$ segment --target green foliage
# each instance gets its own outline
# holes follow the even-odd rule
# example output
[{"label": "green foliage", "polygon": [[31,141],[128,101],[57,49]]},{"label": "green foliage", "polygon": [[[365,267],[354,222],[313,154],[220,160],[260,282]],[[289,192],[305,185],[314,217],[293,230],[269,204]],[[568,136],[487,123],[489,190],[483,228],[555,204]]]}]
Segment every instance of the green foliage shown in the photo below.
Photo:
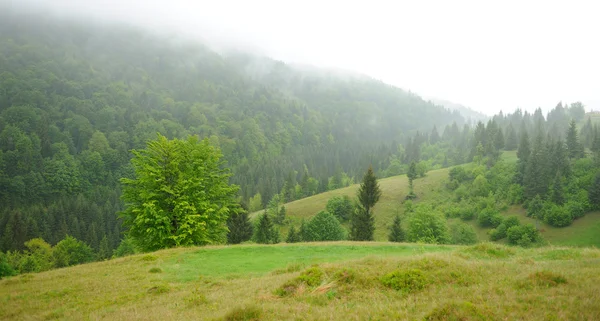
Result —
[{"label": "green foliage", "polygon": [[227,228],[228,226],[227,242],[230,244],[238,244],[248,240],[252,238],[253,232],[253,226],[249,219],[247,211],[242,207],[232,208],[230,215],[227,220]]},{"label": "green foliage", "polygon": [[564,276],[554,272],[548,271],[539,271],[534,273],[529,276],[529,280],[533,283],[538,286],[548,287],[552,287],[567,283],[567,279]]},{"label": "green foliage", "polygon": [[523,225],[516,225],[509,228],[506,233],[509,244],[522,246],[527,247],[534,243],[541,241],[541,236],[538,231],[533,225],[529,224]]},{"label": "green foliage", "polygon": [[444,216],[440,213],[427,206],[418,206],[413,213],[408,216],[407,225],[407,240],[410,242],[418,242],[440,244],[447,244],[451,241],[447,225]]},{"label": "green foliage", "polygon": [[64,239],[57,243],[53,250],[53,255],[56,267],[63,267],[75,265],[90,262],[94,259],[94,255],[92,249],[86,244],[78,240],[71,236],[67,235]]},{"label": "green foliage", "polygon": [[405,240],[405,234],[401,224],[401,219],[399,215],[396,215],[392,224],[389,229],[388,240],[391,242],[404,242]]},{"label": "green foliage", "polygon": [[372,241],[375,228],[375,224],[374,217],[372,213],[365,210],[363,207],[357,206],[351,218],[350,223],[350,239],[356,241]]},{"label": "green foliage", "polygon": [[418,269],[411,269],[409,270],[398,270],[385,275],[381,279],[381,283],[385,286],[404,293],[410,293],[418,291],[423,289],[427,286],[428,282],[426,277],[422,271]]},{"label": "green foliage", "polygon": [[262,197],[260,193],[256,193],[253,197],[250,198],[249,203],[249,211],[251,212],[255,212],[260,210],[263,208],[262,201]]},{"label": "green foliage", "polygon": [[8,259],[5,253],[0,252],[0,279],[11,276],[16,275],[17,273],[10,264],[9,265]]},{"label": "green foliage", "polygon": [[335,196],[328,200],[326,207],[326,211],[334,215],[342,222],[349,220],[354,210],[354,206],[352,202],[348,196],[344,195],[345,196]]},{"label": "green foliage", "polygon": [[480,211],[477,217],[478,224],[482,227],[489,227],[494,228],[501,224],[502,220],[502,218],[497,210],[493,208],[487,207]]},{"label": "green foliage", "polygon": [[477,235],[473,226],[460,222],[456,222],[450,225],[450,229],[451,243],[456,244],[466,245],[475,244],[477,241]]},{"label": "green foliage", "polygon": [[302,241],[302,237],[300,232],[295,230],[297,229],[293,226],[291,226],[288,232],[288,235],[286,239],[286,243],[297,243]]},{"label": "green foliage", "polygon": [[598,172],[595,177],[593,183],[590,187],[588,192],[589,202],[592,208],[596,210],[600,210],[600,172]]},{"label": "green foliage", "polygon": [[254,233],[253,238],[254,242],[264,244],[275,244],[280,242],[280,237],[278,229],[274,225],[269,215],[265,213],[259,217],[255,227],[254,228]]},{"label": "green foliage", "polygon": [[367,214],[370,214],[371,210],[379,200],[381,193],[377,179],[374,174],[373,170],[370,165],[363,178],[362,182],[357,193],[360,204]]},{"label": "green foliage", "polygon": [[25,242],[25,246],[27,249],[26,253],[32,260],[36,262],[37,268],[36,270],[31,270],[26,272],[35,272],[46,271],[54,268],[55,264],[53,256],[53,250],[50,244],[49,244],[40,238],[36,238]]},{"label": "green foliage", "polygon": [[506,217],[498,227],[490,231],[490,238],[492,241],[496,241],[505,238],[507,235],[507,230],[512,227],[515,226],[519,226],[520,224],[518,217],[514,216],[508,216],[510,217]]},{"label": "green foliage", "polygon": [[310,239],[304,239],[304,241],[337,241],[342,240],[346,238],[346,232],[340,223],[337,218],[328,212],[324,211],[321,211],[311,218],[306,227],[308,235],[310,235]]},{"label": "green foliage", "polygon": [[544,221],[550,225],[556,227],[563,227],[571,225],[573,221],[573,213],[571,213],[567,207],[563,206],[559,206],[555,204],[547,203],[544,209]]},{"label": "green foliage", "polygon": [[120,243],[118,247],[114,250],[113,255],[115,257],[122,257],[135,254],[139,252],[135,245],[135,243],[131,238],[127,237],[120,242]]},{"label": "green foliage", "polygon": [[235,207],[234,197],[238,187],[228,185],[228,171],[223,169],[220,151],[209,144],[208,140],[199,141],[197,137],[190,136],[187,140],[174,139],[170,140],[159,134],[157,139],[148,142],[146,149],[133,151],[135,156],[131,161],[135,171],[135,179],[123,178],[123,198],[126,208],[122,215],[129,234],[140,248],[147,251],[177,246],[214,244],[225,243],[227,230],[226,221],[231,208]]},{"label": "green foliage", "polygon": [[263,313],[262,309],[252,305],[251,306],[239,307],[234,308],[225,315],[223,319],[225,321],[260,321]]}]

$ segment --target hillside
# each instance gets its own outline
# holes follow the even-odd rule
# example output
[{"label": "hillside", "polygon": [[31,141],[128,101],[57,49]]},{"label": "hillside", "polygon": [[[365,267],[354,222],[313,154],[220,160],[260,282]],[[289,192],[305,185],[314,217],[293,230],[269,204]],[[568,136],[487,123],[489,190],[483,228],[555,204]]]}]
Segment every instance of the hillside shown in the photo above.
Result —
[{"label": "hillside", "polygon": [[[408,192],[408,180],[405,174],[378,180],[382,191],[381,199],[374,208],[375,216],[375,241],[387,241],[388,228],[391,224],[396,214],[403,215],[404,208],[403,201]],[[591,246],[600,247],[600,212],[592,212],[574,221],[573,225],[560,228],[554,227],[542,222],[538,222],[542,236],[549,243],[555,245],[584,246]],[[359,185],[355,184],[348,187],[327,192],[291,202],[284,205],[291,225],[298,226],[301,220],[309,218],[325,208],[328,200],[333,197],[346,195],[355,199]],[[414,185],[415,192],[418,196],[416,203],[426,203],[442,205],[455,195],[445,188],[450,168],[429,171],[425,177],[416,179]],[[525,211],[522,206],[514,205],[500,212],[504,218],[516,214],[521,222],[536,224],[535,219],[526,216]],[[488,233],[491,228],[482,228],[474,220],[466,222],[475,228],[479,241],[489,241]],[[516,162],[516,154],[512,152],[505,152],[502,157],[508,162]],[[288,227],[284,226],[281,231],[286,234]],[[459,219],[448,219],[449,222],[459,221]],[[261,212],[250,214],[253,218]]]},{"label": "hillside", "polygon": [[[304,178],[312,183],[301,192],[308,195],[329,190],[328,178],[340,174],[352,181],[372,162],[378,172],[389,167],[389,156],[398,150],[400,144],[417,131],[428,132],[435,124],[439,129],[454,122],[463,123],[462,117],[413,94],[364,76],[347,78],[344,74],[300,69],[263,57],[222,55],[203,44],[176,38],[169,38],[129,26],[89,21],[60,19],[42,12],[22,11],[17,3],[0,2],[0,231],[12,230],[11,236],[0,237],[0,251],[23,250],[25,240],[40,236],[54,245],[68,234],[84,241],[97,251],[105,237],[110,251],[121,241],[122,226],[116,215],[121,209],[119,178],[132,176],[130,150],[143,148],[160,133],[171,139],[197,135],[219,147],[232,173],[231,182],[240,186],[241,201],[246,203],[257,194],[263,196],[258,206],[263,206],[288,183],[288,189]],[[278,81],[279,76],[285,77],[286,82]]]},{"label": "hillside", "polygon": [[550,247],[535,249],[522,249],[486,243],[470,247],[461,247],[376,243],[340,243],[260,246],[252,245],[173,249],[35,274],[27,274],[0,281],[0,319],[46,319],[149,320],[180,319],[226,320],[363,320],[367,319],[388,320],[406,319],[417,320],[540,320],[596,320],[600,318],[599,295],[597,288],[600,277],[597,261],[600,257],[600,250]]}]

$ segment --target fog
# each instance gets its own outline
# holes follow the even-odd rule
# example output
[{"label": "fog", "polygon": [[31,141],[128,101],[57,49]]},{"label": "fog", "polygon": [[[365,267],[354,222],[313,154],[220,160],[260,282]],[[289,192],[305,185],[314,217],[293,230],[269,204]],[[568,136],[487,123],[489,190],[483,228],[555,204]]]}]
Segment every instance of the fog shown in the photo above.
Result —
[{"label": "fog", "polygon": [[337,1],[281,1],[259,0],[251,1],[127,0],[8,0],[15,6],[26,6],[62,15],[125,22],[169,33],[173,32],[200,39],[217,49],[232,48],[257,52],[283,61],[360,72],[429,98],[440,98],[462,104],[487,114],[511,111],[518,107],[531,111],[538,107],[548,110],[560,102],[582,101],[587,109],[600,110],[600,59],[600,45],[597,41],[600,21],[595,15],[600,8],[593,1],[506,1],[495,3],[476,1],[370,1],[357,2]]}]

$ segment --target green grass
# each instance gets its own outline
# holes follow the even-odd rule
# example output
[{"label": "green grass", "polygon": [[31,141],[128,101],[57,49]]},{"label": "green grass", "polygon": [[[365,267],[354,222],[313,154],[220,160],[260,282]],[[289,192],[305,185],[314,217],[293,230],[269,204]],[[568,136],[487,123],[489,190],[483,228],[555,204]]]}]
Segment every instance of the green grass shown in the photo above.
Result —
[{"label": "green grass", "polygon": [[443,251],[451,250],[451,247],[428,245],[415,245],[366,242],[362,243],[342,242],[328,242],[330,243],[290,244],[280,244],[275,246],[253,245],[228,246],[224,247],[209,247],[196,250],[183,252],[170,258],[162,269],[169,275],[168,279],[182,282],[194,280],[203,277],[230,277],[259,276],[271,271],[285,268],[289,265],[308,266],[313,264],[354,259],[370,256],[376,256],[381,257],[414,255],[426,252]]},{"label": "green grass", "polygon": [[[27,274],[0,280],[0,320],[7,320],[235,320],[513,320],[600,320],[600,293],[597,286],[600,282],[599,249],[552,247],[524,249],[497,244],[485,243],[471,247],[407,244],[338,242],[326,243],[260,246],[248,245],[169,249],[146,255],[139,255],[34,274]],[[151,268],[160,268],[163,273],[148,273]]]}]

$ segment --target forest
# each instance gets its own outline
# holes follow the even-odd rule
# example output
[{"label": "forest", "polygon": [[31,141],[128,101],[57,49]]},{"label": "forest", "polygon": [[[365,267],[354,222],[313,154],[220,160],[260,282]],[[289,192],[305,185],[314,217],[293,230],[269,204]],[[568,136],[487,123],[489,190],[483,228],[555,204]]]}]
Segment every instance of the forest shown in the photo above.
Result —
[{"label": "forest", "polygon": [[[475,219],[482,225],[496,228],[491,237],[497,240],[509,237],[511,243],[525,245],[536,241],[537,236],[524,226],[517,234],[514,223],[497,217],[497,212],[506,204],[524,204],[527,214],[555,226],[566,226],[586,213],[599,208],[600,131],[581,103],[558,104],[545,116],[539,107],[533,114],[520,110],[477,122],[411,93],[365,76],[295,66],[266,58],[237,52],[218,53],[201,44],[166,38],[127,26],[91,24],[43,17],[32,19],[25,14],[7,9],[0,13],[0,251],[13,253],[54,247],[56,267],[73,264],[63,255],[74,248],[82,251],[76,262],[106,259],[117,253],[127,229],[136,225],[124,219],[123,182],[130,182],[136,175],[133,151],[145,149],[150,140],[185,140],[194,135],[222,153],[225,167],[231,171],[230,183],[238,186],[235,202],[227,202],[237,213],[276,209],[271,216],[264,215],[256,225],[273,226],[269,219],[277,221],[283,203],[361,182],[368,167],[377,178],[406,174],[420,176],[431,170],[469,163],[451,170],[448,187],[455,199],[437,209],[447,216]],[[297,232],[307,241],[353,238],[363,240],[373,239],[357,230],[345,231],[333,226],[334,238],[310,231],[334,222],[336,206],[314,217],[321,223],[309,222]],[[455,243],[446,229],[439,234],[421,235],[407,230],[407,239],[414,242]],[[205,240],[238,243],[252,236],[242,228],[243,237],[220,235]],[[501,152],[517,150],[518,161],[512,165],[500,160]],[[280,242],[280,237],[268,233],[254,237],[258,243]],[[197,239],[169,245],[208,243]],[[24,270],[35,269],[33,262],[23,262]],[[361,224],[368,224],[369,206],[364,206],[366,218]],[[290,243],[304,239],[287,235]],[[148,250],[162,247],[148,244]],[[353,207],[343,200],[340,206]],[[348,214],[339,221],[353,218]]]}]

